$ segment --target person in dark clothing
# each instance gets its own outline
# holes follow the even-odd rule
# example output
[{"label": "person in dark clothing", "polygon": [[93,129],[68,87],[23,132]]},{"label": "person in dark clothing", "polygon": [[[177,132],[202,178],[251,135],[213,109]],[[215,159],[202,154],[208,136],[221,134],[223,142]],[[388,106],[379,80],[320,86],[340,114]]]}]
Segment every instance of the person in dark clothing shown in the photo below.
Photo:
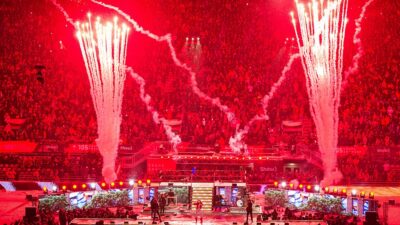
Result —
[{"label": "person in dark clothing", "polygon": [[151,207],[151,215],[153,219],[153,222],[155,222],[156,216],[157,215],[159,219],[160,222],[162,222],[161,220],[161,216],[159,212],[159,205],[157,200],[155,199],[157,198],[153,198],[150,203]]},{"label": "person in dark clothing", "polygon": [[59,214],[59,219],[60,225],[66,225],[67,223],[67,219],[66,214],[64,209],[60,209]]},{"label": "person in dark clothing", "polygon": [[165,212],[165,207],[167,202],[165,197],[163,193],[160,198],[160,204],[159,202],[160,208],[161,215],[162,214],[166,213]]},{"label": "person in dark clothing", "polygon": [[246,224],[248,221],[249,214],[251,218],[251,222],[253,222],[253,212],[252,214],[253,210],[253,204],[251,200],[249,199],[247,203],[246,212],[247,212],[246,219]]}]

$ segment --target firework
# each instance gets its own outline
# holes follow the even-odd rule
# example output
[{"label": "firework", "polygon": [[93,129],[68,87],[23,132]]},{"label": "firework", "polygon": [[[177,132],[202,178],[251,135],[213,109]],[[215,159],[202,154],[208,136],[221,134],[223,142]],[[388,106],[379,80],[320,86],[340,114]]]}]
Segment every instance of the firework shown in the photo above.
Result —
[{"label": "firework", "polygon": [[[341,174],[337,170],[337,160],[336,151],[338,139],[338,109],[340,102],[340,93],[342,80],[343,60],[343,48],[347,18],[346,20],[348,0],[333,0],[325,2],[322,0],[320,2],[314,1],[306,6],[296,1],[298,20],[298,24],[293,13],[291,13],[293,25],[294,26],[302,62],[306,77],[306,83],[309,100],[310,110],[316,127],[319,149],[321,153],[324,167],[324,177],[323,184],[328,185],[341,179]],[[300,35],[297,27],[299,27]]]},{"label": "firework", "polygon": [[177,151],[177,145],[181,143],[181,139],[178,135],[173,132],[171,126],[170,126],[165,122],[167,122],[165,118],[160,116],[159,114],[150,103],[151,101],[151,96],[146,93],[145,88],[146,83],[144,79],[138,74],[134,72],[132,68],[127,68],[127,71],[132,77],[139,85],[140,91],[140,96],[141,100],[145,103],[146,107],[146,108],[152,115],[153,120],[156,124],[160,124],[161,123],[164,129],[166,135],[169,141],[172,145],[175,152]]},{"label": "firework", "polygon": [[177,56],[175,48],[173,46],[171,37],[170,33],[162,36],[159,36],[143,28],[134,20],[127,14],[125,13],[117,7],[98,1],[92,0],[92,2],[102,6],[113,10],[123,17],[132,24],[134,30],[145,35],[154,40],[158,42],[166,42],[168,46],[170,51],[171,57],[176,66],[180,67],[185,70],[190,74],[191,87],[193,92],[200,98],[212,104],[220,109],[226,116],[228,120],[232,125],[236,125],[236,121],[235,114],[231,111],[227,105],[222,104],[219,98],[214,98],[207,95],[207,94],[200,90],[196,78],[196,74],[191,67],[184,63],[179,60]]},{"label": "firework", "polygon": [[90,84],[90,90],[97,118],[98,127],[97,128],[98,136],[96,142],[103,159],[103,165],[102,174],[107,182],[111,182],[116,179],[115,168],[115,163],[120,135],[121,111],[124,84],[126,76],[125,67],[126,53],[129,29],[125,24],[120,25],[115,17],[113,22],[102,22],[99,17],[92,25],[91,15],[88,13],[88,22],[82,23],[77,22],[75,26],[77,30],[77,36],[84,61]]},{"label": "firework", "polygon": [[263,97],[262,102],[264,113],[263,115],[256,115],[245,125],[243,129],[237,129],[235,134],[234,136],[230,138],[229,143],[230,147],[234,152],[239,153],[243,148],[246,154],[248,152],[247,147],[248,146],[244,143],[243,139],[248,133],[252,124],[257,121],[264,120],[268,120],[269,118],[267,113],[267,109],[269,104],[270,99],[272,99],[275,93],[282,83],[286,78],[287,72],[290,70],[293,63],[295,59],[299,58],[300,56],[299,54],[295,54],[290,57],[290,58],[286,65],[282,71],[280,78],[273,84],[269,92]]}]

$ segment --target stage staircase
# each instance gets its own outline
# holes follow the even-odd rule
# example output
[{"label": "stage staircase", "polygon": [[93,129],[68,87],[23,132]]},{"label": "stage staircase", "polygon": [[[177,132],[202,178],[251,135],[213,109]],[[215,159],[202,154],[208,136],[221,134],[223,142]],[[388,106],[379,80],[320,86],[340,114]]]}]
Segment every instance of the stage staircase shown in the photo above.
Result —
[{"label": "stage staircase", "polygon": [[196,209],[196,205],[195,204],[199,198],[202,201],[203,205],[202,210],[206,211],[210,211],[212,210],[213,192],[213,186],[208,185],[208,183],[206,184],[197,184],[193,186],[192,187],[192,210],[194,210]]}]

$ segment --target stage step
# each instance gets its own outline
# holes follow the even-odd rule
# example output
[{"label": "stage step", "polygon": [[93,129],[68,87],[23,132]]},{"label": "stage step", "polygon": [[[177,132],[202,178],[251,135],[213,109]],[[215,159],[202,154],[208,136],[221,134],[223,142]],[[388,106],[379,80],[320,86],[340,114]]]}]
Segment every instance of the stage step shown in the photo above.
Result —
[{"label": "stage step", "polygon": [[196,205],[195,204],[199,198],[202,201],[203,205],[202,209],[205,211],[211,211],[212,209],[213,191],[213,187],[193,187],[192,198],[192,210],[194,210],[196,209]]}]

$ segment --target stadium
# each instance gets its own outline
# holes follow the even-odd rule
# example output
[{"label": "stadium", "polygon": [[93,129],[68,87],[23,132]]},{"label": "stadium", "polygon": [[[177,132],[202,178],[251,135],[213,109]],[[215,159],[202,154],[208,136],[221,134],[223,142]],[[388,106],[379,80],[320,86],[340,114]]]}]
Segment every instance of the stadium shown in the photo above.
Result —
[{"label": "stadium", "polygon": [[134,1],[112,0],[1,0],[0,5],[1,42],[0,48],[0,223],[16,225],[117,224],[204,224],[311,225],[400,224],[400,79],[400,2],[392,0],[164,0],[140,0]]}]

